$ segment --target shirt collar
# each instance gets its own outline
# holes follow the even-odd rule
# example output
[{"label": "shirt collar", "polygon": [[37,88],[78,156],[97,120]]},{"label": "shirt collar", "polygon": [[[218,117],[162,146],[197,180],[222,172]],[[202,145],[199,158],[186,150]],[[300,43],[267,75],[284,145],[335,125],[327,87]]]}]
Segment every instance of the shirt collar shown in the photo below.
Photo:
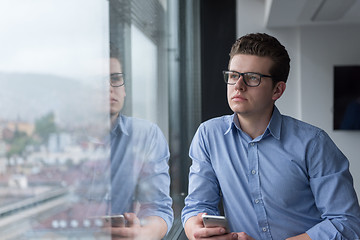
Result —
[{"label": "shirt collar", "polygon": [[128,136],[129,136],[128,128],[129,126],[129,120],[124,116],[120,114],[119,115],[116,121],[118,121],[117,122],[113,128],[111,132],[111,133],[116,135],[120,134],[124,134]]},{"label": "shirt collar", "polygon": [[[275,105],[274,108],[272,116],[268,125],[263,135],[264,136],[266,136],[269,131],[270,133],[275,139],[280,140],[281,126],[281,115],[277,107]],[[236,128],[239,130],[241,130],[239,121],[236,114],[234,113],[228,121],[228,127],[224,134],[225,135],[230,132],[231,129]]]},{"label": "shirt collar", "polygon": [[229,118],[227,118],[227,121],[228,127],[224,134],[225,135],[229,133],[231,129],[235,128],[234,127],[238,129],[239,130],[241,130],[239,121],[238,120],[237,116],[235,113]]},{"label": "shirt collar", "polygon": [[281,125],[282,121],[281,118],[281,114],[276,106],[274,106],[274,108],[272,116],[269,124],[267,128],[270,132],[273,137],[278,140],[280,140],[281,130]]}]

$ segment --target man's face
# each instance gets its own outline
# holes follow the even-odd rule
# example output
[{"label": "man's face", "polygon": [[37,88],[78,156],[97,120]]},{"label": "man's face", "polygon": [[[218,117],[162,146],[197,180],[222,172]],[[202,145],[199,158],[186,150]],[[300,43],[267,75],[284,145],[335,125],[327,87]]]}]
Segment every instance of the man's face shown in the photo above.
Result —
[{"label": "man's face", "polygon": [[[110,84],[110,114],[113,115],[118,115],[121,110],[123,107],[124,103],[124,99],[126,95],[125,91],[125,87],[124,85],[119,87],[112,87]],[[122,73],[122,67],[120,63],[117,59],[114,58],[110,58],[110,74],[115,73]]]},{"label": "man's face", "polygon": [[[260,85],[256,87],[250,87],[245,84],[242,75],[235,85],[227,85],[227,95],[229,106],[239,117],[244,116],[250,116],[261,117],[269,114],[273,107],[274,102],[278,97],[274,95],[274,91],[272,79],[267,77],[262,77]],[[236,71],[241,73],[250,72],[261,73],[259,74],[270,75],[269,71],[273,63],[271,59],[267,57],[260,57],[252,55],[237,54],[230,60],[229,69],[231,71]]]}]

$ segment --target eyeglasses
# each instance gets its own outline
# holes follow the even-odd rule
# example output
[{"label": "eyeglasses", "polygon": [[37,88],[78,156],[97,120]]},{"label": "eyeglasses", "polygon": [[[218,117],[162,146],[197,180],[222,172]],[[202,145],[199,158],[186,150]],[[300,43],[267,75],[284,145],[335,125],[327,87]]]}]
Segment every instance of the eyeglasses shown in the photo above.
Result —
[{"label": "eyeglasses", "polygon": [[124,74],[122,73],[114,73],[110,74],[110,85],[113,87],[118,87],[123,86],[125,82],[124,81]]},{"label": "eyeglasses", "polygon": [[225,82],[226,83],[230,85],[235,85],[240,78],[242,76],[245,84],[250,87],[255,87],[260,85],[261,81],[261,77],[267,77],[272,78],[272,76],[266,75],[265,75],[258,73],[251,72],[241,73],[234,71],[223,71],[224,78]]}]

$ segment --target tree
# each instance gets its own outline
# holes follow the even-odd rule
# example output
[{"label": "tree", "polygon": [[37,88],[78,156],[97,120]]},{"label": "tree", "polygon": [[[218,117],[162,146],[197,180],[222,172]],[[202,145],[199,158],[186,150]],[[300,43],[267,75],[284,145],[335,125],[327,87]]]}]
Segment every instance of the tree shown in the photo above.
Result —
[{"label": "tree", "polygon": [[57,130],[57,128],[55,122],[55,116],[53,112],[51,112],[41,117],[35,121],[35,134],[36,134],[41,138],[42,142],[47,142],[51,133],[55,133]]},{"label": "tree", "polygon": [[17,130],[14,132],[14,136],[12,140],[10,142],[9,140],[10,146],[10,148],[6,154],[7,158],[9,158],[14,155],[21,156],[23,156],[24,150],[25,150],[27,145],[31,143],[31,140],[29,136],[24,132],[22,132]]}]

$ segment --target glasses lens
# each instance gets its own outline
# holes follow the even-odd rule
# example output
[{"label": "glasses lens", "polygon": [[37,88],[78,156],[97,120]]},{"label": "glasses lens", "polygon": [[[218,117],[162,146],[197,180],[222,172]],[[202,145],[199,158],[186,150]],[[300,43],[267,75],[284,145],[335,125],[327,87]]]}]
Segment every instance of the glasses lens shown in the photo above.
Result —
[{"label": "glasses lens", "polygon": [[235,72],[225,71],[224,72],[224,79],[227,84],[231,84],[232,85],[236,84],[236,83],[238,80],[240,76],[239,74]]},{"label": "glasses lens", "polygon": [[114,73],[110,75],[110,82],[111,86],[122,86],[124,84],[124,80],[123,75],[122,73]]},{"label": "glasses lens", "polygon": [[244,79],[247,85],[250,86],[257,86],[259,85],[261,80],[261,76],[259,74],[253,73],[245,73],[244,75]]}]

